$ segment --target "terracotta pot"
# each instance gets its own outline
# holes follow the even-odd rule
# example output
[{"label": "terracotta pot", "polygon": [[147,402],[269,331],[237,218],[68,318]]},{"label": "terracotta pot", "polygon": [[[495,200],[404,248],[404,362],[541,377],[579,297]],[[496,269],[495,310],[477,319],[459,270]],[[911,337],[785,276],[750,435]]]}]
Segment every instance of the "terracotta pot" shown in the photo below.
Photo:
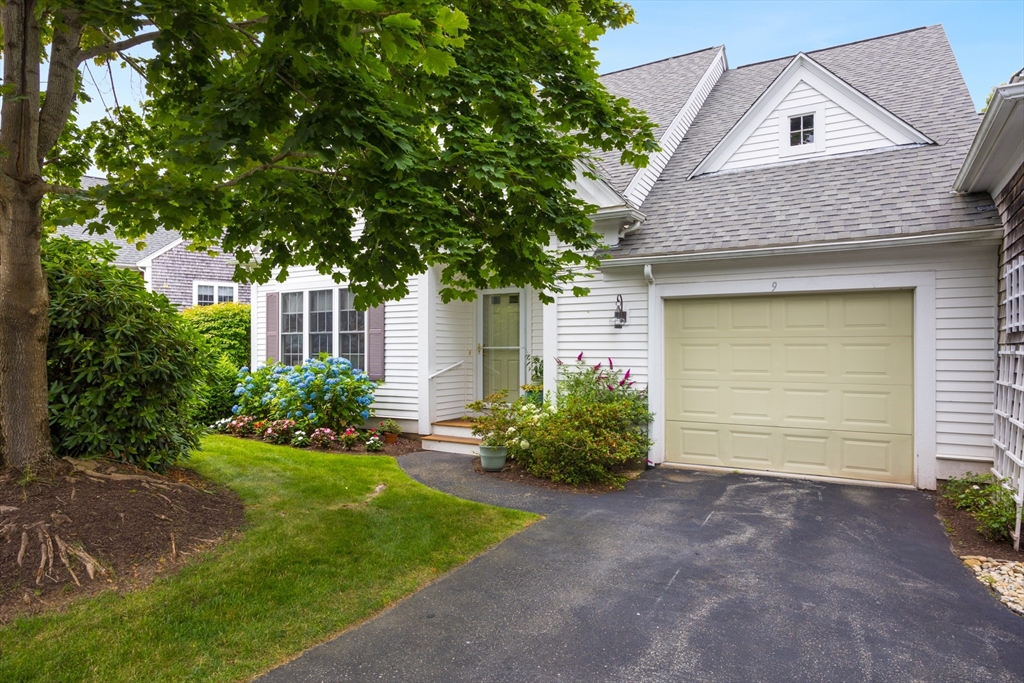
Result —
[{"label": "terracotta pot", "polygon": [[397,442],[398,438],[398,434],[386,433],[382,436],[384,436],[384,442],[388,444],[392,444]]}]

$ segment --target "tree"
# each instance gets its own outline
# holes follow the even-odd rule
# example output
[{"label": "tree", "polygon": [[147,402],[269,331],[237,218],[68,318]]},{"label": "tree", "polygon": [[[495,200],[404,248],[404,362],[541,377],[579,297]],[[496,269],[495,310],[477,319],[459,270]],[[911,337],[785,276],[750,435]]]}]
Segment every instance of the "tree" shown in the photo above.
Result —
[{"label": "tree", "polygon": [[[571,283],[573,266],[592,264],[596,240],[583,206],[567,186],[591,150],[622,150],[622,162],[642,165],[656,147],[647,118],[607,92],[597,80],[593,42],[606,30],[630,23],[633,10],[613,0],[191,0],[183,3],[164,0],[5,0],[2,11],[4,85],[0,130],[0,454],[7,465],[22,469],[45,461],[50,452],[46,412],[47,289],[38,254],[43,223],[87,222],[95,229],[141,239],[161,225],[178,229],[200,248],[218,246],[237,254],[239,277],[262,282],[292,266],[310,264],[347,282],[363,307],[405,295],[409,276],[442,263],[443,298],[471,298],[479,287],[527,285],[552,293]],[[137,110],[119,105],[105,118],[80,128],[74,114],[84,96],[79,68],[89,61],[136,70],[146,81],[146,98]],[[108,184],[84,192],[78,180],[92,162],[107,174]],[[366,224],[358,239],[351,232],[359,216]],[[144,58],[129,52],[144,43],[151,47]],[[40,71],[47,68],[47,92],[40,91]],[[552,235],[560,249],[548,249]]]}]

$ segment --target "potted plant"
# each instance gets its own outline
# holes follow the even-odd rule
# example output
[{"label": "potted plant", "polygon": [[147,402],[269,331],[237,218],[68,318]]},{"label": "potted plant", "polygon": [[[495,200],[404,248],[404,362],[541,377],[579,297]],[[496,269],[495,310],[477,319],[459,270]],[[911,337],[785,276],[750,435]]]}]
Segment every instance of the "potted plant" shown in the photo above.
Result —
[{"label": "potted plant", "polygon": [[482,468],[486,471],[496,472],[502,470],[508,457],[507,445],[514,437],[516,430],[516,422],[514,410],[507,400],[507,391],[503,390],[482,400],[467,404],[467,409],[480,415],[475,418],[475,423],[472,429],[473,434],[481,437],[480,452]]},{"label": "potted plant", "polygon": [[394,419],[385,419],[387,420],[380,421],[378,427],[378,432],[384,435],[384,442],[389,444],[397,442],[398,436],[402,431],[401,427]]}]

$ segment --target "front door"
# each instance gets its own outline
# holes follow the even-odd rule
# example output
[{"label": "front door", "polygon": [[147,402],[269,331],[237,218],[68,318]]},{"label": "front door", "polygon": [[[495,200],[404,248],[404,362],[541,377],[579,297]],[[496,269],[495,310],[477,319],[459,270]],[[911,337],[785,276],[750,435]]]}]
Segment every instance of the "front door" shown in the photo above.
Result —
[{"label": "front door", "polygon": [[521,295],[517,292],[511,293],[489,293],[483,295],[482,318],[482,380],[483,396],[486,397],[502,390],[508,390],[508,400],[513,400],[519,396],[521,356]]}]

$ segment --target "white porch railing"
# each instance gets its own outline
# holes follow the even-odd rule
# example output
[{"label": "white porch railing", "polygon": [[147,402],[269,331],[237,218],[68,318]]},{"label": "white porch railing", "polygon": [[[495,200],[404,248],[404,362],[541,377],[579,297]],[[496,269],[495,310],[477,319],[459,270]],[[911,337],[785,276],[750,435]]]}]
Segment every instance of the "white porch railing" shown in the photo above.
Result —
[{"label": "white porch railing", "polygon": [[465,361],[461,360],[446,367],[428,376],[428,380],[432,380],[437,377],[449,371],[459,367],[463,365]]},{"label": "white porch railing", "polygon": [[1016,506],[1016,517],[1013,535],[1015,551],[1020,549],[1022,513],[1024,506],[1024,348],[1012,346],[1001,346],[999,352],[998,376],[996,389],[994,442],[995,452],[992,472],[1002,480],[1006,480],[1005,484],[1012,492]]}]

